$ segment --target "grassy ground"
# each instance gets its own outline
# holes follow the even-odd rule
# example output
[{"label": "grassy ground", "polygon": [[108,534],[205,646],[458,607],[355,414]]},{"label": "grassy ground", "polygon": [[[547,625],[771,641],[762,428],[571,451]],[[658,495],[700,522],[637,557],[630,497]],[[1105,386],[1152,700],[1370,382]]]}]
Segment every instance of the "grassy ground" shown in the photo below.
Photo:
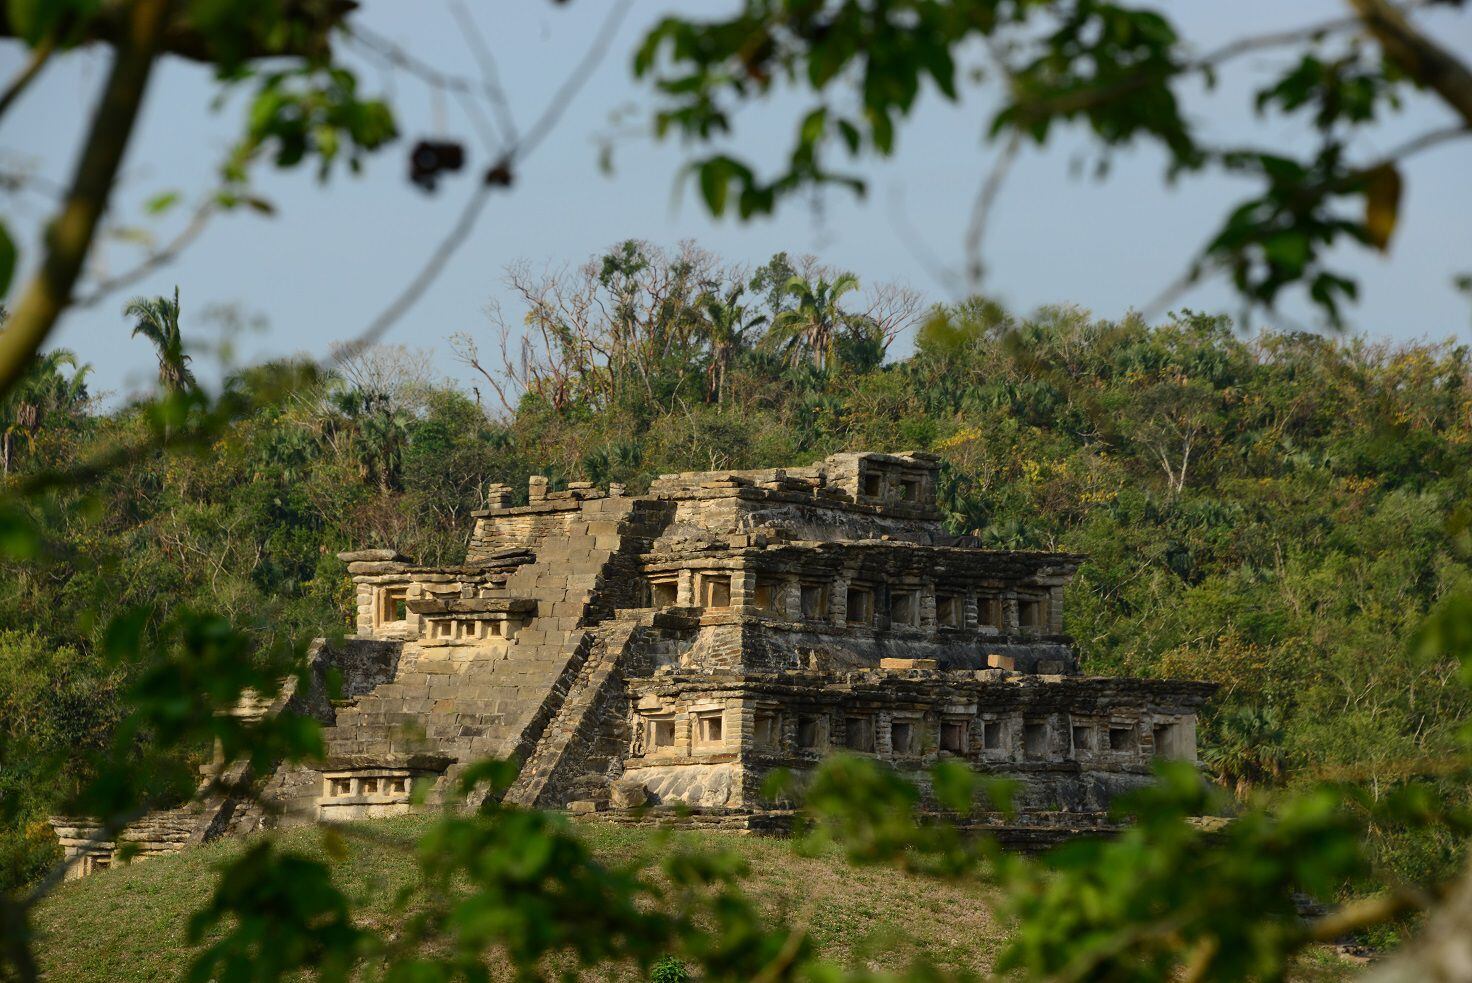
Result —
[{"label": "grassy ground", "polygon": [[[901,969],[920,953],[943,968],[986,971],[994,958],[1004,931],[991,914],[995,897],[986,887],[943,883],[886,869],[852,867],[836,854],[810,858],[797,856],[788,841],[731,834],[674,834],[675,838],[696,835],[704,845],[732,848],[747,860],[752,871],[744,887],[766,911],[807,925],[826,956],[838,962],[876,969]],[[39,949],[46,978],[53,981],[123,981],[179,978],[191,954],[184,937],[189,914],[206,903],[214,882],[213,869],[241,849],[241,841],[228,841],[98,874],[62,887],[38,912]],[[372,847],[349,838],[349,853],[333,865],[338,884],[355,901],[366,925],[391,932],[393,895],[413,877],[413,859],[408,853],[381,846]],[[586,822],[578,828],[601,859],[620,862],[637,857],[652,863],[668,842],[658,832]],[[423,817],[375,821],[369,824],[376,835],[407,844],[432,820]],[[285,845],[326,860],[321,831],[300,829],[279,834]]]}]

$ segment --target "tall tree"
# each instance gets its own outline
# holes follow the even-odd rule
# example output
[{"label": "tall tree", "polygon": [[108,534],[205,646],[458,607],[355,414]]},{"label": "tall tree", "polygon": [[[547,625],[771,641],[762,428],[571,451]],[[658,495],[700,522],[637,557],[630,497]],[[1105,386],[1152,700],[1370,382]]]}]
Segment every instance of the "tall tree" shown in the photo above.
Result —
[{"label": "tall tree", "polygon": [[172,300],[161,296],[152,298],[138,297],[129,302],[124,309],[124,316],[135,320],[132,336],[142,335],[154,345],[158,361],[160,382],[166,390],[172,393],[194,388],[197,382],[188,367],[191,357],[185,353],[179,321],[180,312],[179,293],[177,285]]},{"label": "tall tree", "polygon": [[[87,399],[86,376],[91,368],[79,365],[74,353],[66,349],[56,349],[41,354],[32,362],[27,372],[0,402],[0,468],[0,473],[9,474],[13,465],[16,437],[23,437],[28,448],[33,446],[37,432],[48,415],[73,409]],[[63,367],[73,370],[68,374],[62,371]]]},{"label": "tall tree", "polygon": [[765,315],[752,315],[749,307],[741,302],[745,286],[739,283],[732,287],[723,295],[714,291],[706,293],[700,300],[704,329],[710,345],[711,357],[707,372],[708,398],[717,403],[723,402],[727,374],[733,357],[745,342],[747,332],[765,322]]},{"label": "tall tree", "polygon": [[858,277],[844,272],[831,281],[819,274],[813,281],[795,274],[786,284],[784,292],[796,302],[792,308],[778,313],[766,338],[787,353],[790,362],[795,366],[806,353],[815,369],[824,370],[830,361],[835,340],[840,331],[855,324],[860,316],[846,312],[841,305],[842,298],[860,287]]}]

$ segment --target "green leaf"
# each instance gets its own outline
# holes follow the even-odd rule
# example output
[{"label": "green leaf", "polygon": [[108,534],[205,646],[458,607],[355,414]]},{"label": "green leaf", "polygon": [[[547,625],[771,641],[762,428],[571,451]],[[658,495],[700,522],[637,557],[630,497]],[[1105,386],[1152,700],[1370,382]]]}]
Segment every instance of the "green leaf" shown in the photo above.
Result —
[{"label": "green leaf", "polygon": [[176,205],[182,196],[176,191],[170,190],[155,195],[147,200],[144,207],[146,212],[150,214],[161,214]]},{"label": "green leaf", "polygon": [[719,216],[724,212],[728,188],[727,170],[722,159],[716,158],[700,163],[698,177],[701,194],[708,208],[713,215]]},{"label": "green leaf", "polygon": [[813,145],[820,141],[826,128],[827,116],[827,107],[818,107],[807,114],[801,125],[799,138],[802,144]]},{"label": "green leaf", "polygon": [[1262,245],[1268,259],[1275,264],[1295,273],[1301,272],[1307,262],[1309,251],[1309,241],[1307,235],[1302,232],[1294,230],[1286,230],[1268,237]]}]

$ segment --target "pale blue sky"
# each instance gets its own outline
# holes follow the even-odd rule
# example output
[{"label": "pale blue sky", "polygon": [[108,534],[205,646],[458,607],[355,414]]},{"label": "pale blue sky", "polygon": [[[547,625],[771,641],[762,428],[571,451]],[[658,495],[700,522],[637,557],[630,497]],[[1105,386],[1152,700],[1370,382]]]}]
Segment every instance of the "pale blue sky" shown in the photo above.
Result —
[{"label": "pale blue sky", "polygon": [[[683,152],[645,139],[621,143],[612,176],[599,172],[596,137],[619,109],[650,105],[647,90],[633,82],[629,59],[638,38],[669,5],[638,0],[600,69],[547,140],[521,169],[514,190],[491,201],[471,239],[387,340],[433,350],[435,367],[468,383],[471,376],[451,359],[445,339],[457,331],[485,331],[485,303],[505,296],[500,274],[510,261],[577,263],[618,240],[634,236],[670,246],[687,237],[732,260],[758,264],[778,249],[814,254],[869,281],[902,280],[940,300],[948,296],[901,232],[897,214],[946,262],[958,264],[970,202],[993,154],[980,138],[989,104],[983,94],[953,109],[932,96],[902,134],[895,159],[865,168],[872,190],[863,202],[833,192],[816,209],[794,201],[775,218],[743,224],[709,219],[689,194],[673,193]],[[267,324],[238,345],[243,359],[300,351],[316,354],[359,331],[411,276],[454,219],[473,182],[465,173],[428,198],[404,179],[407,142],[432,132],[439,114],[452,135],[473,135],[453,100],[439,113],[426,89],[409,75],[388,76],[366,61],[361,79],[369,92],[391,87],[405,138],[371,162],[363,175],[319,186],[310,172],[259,171],[259,189],[279,207],[275,219],[243,214],[217,220],[181,260],[149,278],[131,293],[163,293],[180,284],[188,331],[205,332],[197,317],[210,304],[235,303]],[[1244,186],[1217,177],[1166,187],[1153,152],[1122,156],[1105,182],[1071,177],[1071,162],[1084,143],[1068,137],[1020,159],[998,205],[988,239],[989,290],[1019,311],[1054,302],[1076,303],[1109,318],[1146,304],[1171,282]],[[1363,300],[1351,315],[1358,329],[1377,338],[1468,337],[1472,306],[1450,286],[1454,274],[1472,270],[1471,141],[1428,152],[1408,164],[1401,222],[1389,257],[1356,256],[1350,266],[1362,276]],[[171,59],[154,78],[114,205],[116,220],[141,223],[141,202],[164,189],[203,190],[239,123],[238,107],[210,112],[214,86],[200,69]],[[587,0],[561,5],[526,1],[470,4],[495,53],[521,127],[528,125],[588,45],[607,6]],[[73,54],[53,65],[0,125],[0,158],[8,170],[26,162],[47,180],[64,183],[105,67],[103,51]],[[67,316],[58,340],[96,365],[95,386],[118,393],[151,381],[154,361],[145,342],[130,339],[121,295]],[[1185,0],[1164,6],[1203,50],[1242,36],[1338,16],[1346,9],[1333,0]],[[446,2],[366,0],[361,22],[449,72],[474,76],[478,67]],[[1193,99],[1188,108],[1220,138],[1288,146],[1294,130],[1252,118],[1248,94],[1276,60],[1261,54],[1242,61],[1214,94]],[[773,161],[796,123],[792,105],[752,105],[740,116],[737,147]],[[1452,121],[1433,101],[1420,99],[1357,148],[1368,158],[1406,137]],[[46,202],[30,195],[4,199],[6,220],[30,260]],[[1431,20],[1444,44],[1472,53],[1472,16],[1447,10]],[[1195,288],[1179,302],[1200,309],[1236,309],[1223,284]],[[136,254],[111,243],[98,269],[124,269]],[[0,78],[16,71],[21,50],[0,44]],[[154,223],[166,239],[183,215]]]}]

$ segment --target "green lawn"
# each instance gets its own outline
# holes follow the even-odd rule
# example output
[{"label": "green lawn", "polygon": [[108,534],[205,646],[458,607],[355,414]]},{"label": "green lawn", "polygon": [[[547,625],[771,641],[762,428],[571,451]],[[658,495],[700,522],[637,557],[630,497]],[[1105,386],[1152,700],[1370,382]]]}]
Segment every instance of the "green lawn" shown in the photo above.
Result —
[{"label": "green lawn", "polygon": [[[663,833],[584,822],[579,828],[599,857],[618,863],[635,857],[652,864],[669,841],[696,838],[703,844],[734,849],[748,861],[752,871],[744,886],[765,910],[807,925],[828,958],[875,969],[900,969],[920,953],[944,968],[986,971],[996,953],[1003,931],[991,913],[995,896],[988,888],[939,882],[883,868],[852,867],[835,853],[814,858],[797,856],[787,840],[716,833]],[[101,873],[61,888],[38,912],[39,951],[48,981],[151,980],[178,978],[190,957],[184,931],[190,913],[204,904],[213,886],[213,868],[242,848],[237,839]],[[334,864],[338,883],[356,903],[365,925],[392,932],[394,894],[414,876],[413,857],[404,851],[347,837],[348,853]],[[407,845],[433,820],[425,816],[363,823],[378,839]],[[322,831],[308,828],[278,834],[286,846],[326,860]]]}]

